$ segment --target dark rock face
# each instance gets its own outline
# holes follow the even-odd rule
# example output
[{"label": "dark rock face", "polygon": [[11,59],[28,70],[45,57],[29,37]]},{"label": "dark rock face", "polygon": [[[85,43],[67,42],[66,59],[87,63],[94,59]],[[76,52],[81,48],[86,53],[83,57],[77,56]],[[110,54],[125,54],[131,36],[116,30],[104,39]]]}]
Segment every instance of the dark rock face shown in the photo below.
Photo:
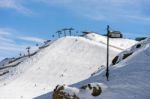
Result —
[{"label": "dark rock face", "polygon": [[81,99],[79,98],[74,94],[75,95],[69,95],[68,93],[64,92],[65,87],[63,86],[65,85],[57,85],[53,92],[52,99]]},{"label": "dark rock face", "polygon": [[[123,54],[123,56],[121,60],[123,60],[127,58],[128,57],[134,53],[131,52],[129,53],[127,53]],[[119,56],[116,56],[112,61],[113,66],[114,65],[120,62],[119,60],[118,62]]]},{"label": "dark rock face", "polygon": [[92,95],[95,96],[99,96],[102,92],[102,90],[100,86],[99,85],[97,89],[97,87],[93,87],[93,90]]},{"label": "dark rock face", "polygon": [[127,53],[123,55],[123,59],[125,59],[131,55],[133,54],[131,53]]},{"label": "dark rock face", "polygon": [[115,65],[117,63],[119,56],[117,56],[112,60],[112,64]]},{"label": "dark rock face", "polygon": [[136,47],[136,48],[140,48],[141,46],[141,44],[137,44]]},{"label": "dark rock face", "polygon": [[64,93],[62,91],[64,90],[64,86],[57,85],[53,92],[52,99],[63,99],[63,97],[64,96],[60,95]]}]

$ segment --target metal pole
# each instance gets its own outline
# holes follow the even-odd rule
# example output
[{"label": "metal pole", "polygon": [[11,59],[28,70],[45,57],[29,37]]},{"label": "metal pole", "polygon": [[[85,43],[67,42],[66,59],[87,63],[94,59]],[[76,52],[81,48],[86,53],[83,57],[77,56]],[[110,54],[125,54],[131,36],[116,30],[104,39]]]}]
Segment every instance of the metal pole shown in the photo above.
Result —
[{"label": "metal pole", "polygon": [[107,27],[107,57],[106,70],[106,78],[108,82],[109,80],[109,35],[110,31],[109,28],[110,28],[108,24]]},{"label": "metal pole", "polygon": [[66,30],[64,30],[64,35],[66,38]]},{"label": "metal pole", "polygon": [[74,31],[74,28],[70,28],[68,29],[69,31],[70,36],[73,34],[71,33],[73,29]]},{"label": "metal pole", "polygon": [[58,38],[60,38],[61,31],[57,31],[56,33],[58,33]]},{"label": "metal pole", "polygon": [[58,36],[60,39],[60,35],[61,31],[59,31]]},{"label": "metal pole", "polygon": [[69,30],[69,33],[71,37],[71,30]]},{"label": "metal pole", "polygon": [[28,57],[30,57],[30,47],[28,47],[26,48],[28,53]]},{"label": "metal pole", "polygon": [[64,36],[66,37],[66,30],[68,29],[65,28],[61,30],[65,31],[64,32]]}]

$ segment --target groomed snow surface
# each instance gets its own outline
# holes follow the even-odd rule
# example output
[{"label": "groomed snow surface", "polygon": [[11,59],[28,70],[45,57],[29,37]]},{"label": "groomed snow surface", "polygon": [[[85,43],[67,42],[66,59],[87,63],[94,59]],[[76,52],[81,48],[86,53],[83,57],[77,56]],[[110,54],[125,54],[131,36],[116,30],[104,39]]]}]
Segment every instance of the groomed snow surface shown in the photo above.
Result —
[{"label": "groomed snow surface", "polygon": [[[107,88],[100,96],[96,97],[86,98],[88,97],[82,99],[110,99],[108,98],[115,99],[132,99],[136,97],[136,99],[149,99],[150,90],[149,86],[150,80],[149,74],[150,68],[148,65],[150,64],[149,60],[150,58],[150,49],[149,44],[146,44],[142,47],[137,50],[130,56],[126,59],[111,67],[110,76],[110,80],[111,81],[107,82],[104,76],[104,72],[105,68],[104,66],[106,62],[106,44],[101,42],[96,41],[91,39],[90,40],[82,37],[66,37],[57,40],[45,48],[41,49],[38,53],[31,57],[26,59],[20,64],[16,67],[12,68],[9,73],[1,77],[0,78],[0,99],[33,99],[31,98],[40,99],[51,99],[51,97],[45,97],[44,95],[50,96],[50,94],[53,90],[58,84],[62,85],[63,84],[70,85],[77,88],[85,84],[90,83],[96,82],[104,84]],[[110,61],[120,52],[122,51],[123,47],[119,46],[125,44],[124,40],[121,38],[119,44],[115,44],[115,39],[113,39],[114,45],[110,47]],[[128,43],[125,47],[128,48],[137,42],[125,39]],[[135,42],[130,45],[129,42]],[[106,40],[101,39],[104,43]],[[90,75],[96,72],[93,76]],[[96,34],[91,34],[95,35],[99,36]]]}]

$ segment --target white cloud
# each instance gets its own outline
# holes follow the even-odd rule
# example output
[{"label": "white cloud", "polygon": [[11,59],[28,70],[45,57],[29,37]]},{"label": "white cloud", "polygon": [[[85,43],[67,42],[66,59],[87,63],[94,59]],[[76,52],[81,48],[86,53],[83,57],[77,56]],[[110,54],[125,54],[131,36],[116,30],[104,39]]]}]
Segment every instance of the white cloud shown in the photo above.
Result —
[{"label": "white cloud", "polygon": [[10,29],[6,28],[0,28],[0,42],[1,40],[0,44],[4,42],[6,42],[13,43],[15,41],[12,41],[14,40],[7,38],[11,36]]},{"label": "white cloud", "polygon": [[5,7],[8,8],[16,8],[16,6],[15,1],[11,0],[1,0],[0,3],[0,7],[5,8]]},{"label": "white cloud", "polygon": [[2,37],[0,37],[0,41],[3,42],[8,42],[13,43],[14,41],[8,38]]},{"label": "white cloud", "polygon": [[4,28],[0,28],[0,42],[1,40],[0,45],[0,50],[3,51],[1,50],[6,51],[16,51],[17,50],[18,52],[18,48],[20,48],[18,44],[17,45],[13,37],[14,32],[13,34],[14,31],[12,29]]},{"label": "white cloud", "polygon": [[[123,20],[129,20],[131,21],[135,19],[137,22],[137,20],[145,22],[147,22],[147,16],[144,9],[146,5],[148,8],[150,5],[150,4],[149,0],[37,0],[46,4],[48,4],[54,6],[64,7],[69,10],[73,11],[75,13],[84,17],[90,18],[94,20]],[[136,16],[135,18],[131,17],[127,17],[130,16]],[[142,16],[144,17],[141,17]]]},{"label": "white cloud", "polygon": [[4,42],[0,44],[1,45],[0,48],[1,50],[10,51],[21,51],[26,47],[23,45],[21,45],[13,43],[7,43],[9,42],[6,43]]},{"label": "white cloud", "polygon": [[18,39],[29,41],[40,43],[42,43],[46,40],[36,37],[26,37],[22,36],[24,37],[18,37]]},{"label": "white cloud", "polygon": [[4,8],[13,9],[19,12],[27,15],[31,15],[32,13],[32,11],[26,7],[24,6],[23,5],[24,1],[23,3],[23,0],[1,0],[0,3],[0,8]]},{"label": "white cloud", "polygon": [[[24,36],[18,35],[18,32],[13,29],[7,28],[0,28],[0,53],[1,59],[7,57],[12,57],[17,55],[21,52],[24,52],[22,53],[26,52],[26,48],[27,46],[31,46],[31,47],[33,51],[35,49],[35,45],[33,45],[34,42],[43,43],[44,40],[40,38],[32,37],[28,36]],[[27,42],[27,41],[31,41],[32,42]],[[19,40],[19,44],[18,42]]]},{"label": "white cloud", "polygon": [[150,17],[140,16],[126,16],[126,17],[136,20],[138,20],[150,23]]},{"label": "white cloud", "polygon": [[[150,3],[149,0],[29,0],[31,1],[23,0],[1,0],[0,3],[0,8],[6,8],[15,9],[15,10],[28,15],[33,15],[33,13],[30,9],[25,6],[25,4],[34,4],[32,5],[39,4],[36,2],[47,4],[51,6],[56,6],[65,8],[83,17],[86,17],[97,21],[106,20],[116,20],[114,21],[121,20],[128,20],[132,21],[133,20],[137,21],[137,20],[145,22],[147,22],[148,17],[146,13],[144,12],[146,7],[148,7],[147,9],[149,10]],[[127,17],[130,16],[136,16],[135,18],[131,17]],[[148,20],[148,24],[149,22]]]}]

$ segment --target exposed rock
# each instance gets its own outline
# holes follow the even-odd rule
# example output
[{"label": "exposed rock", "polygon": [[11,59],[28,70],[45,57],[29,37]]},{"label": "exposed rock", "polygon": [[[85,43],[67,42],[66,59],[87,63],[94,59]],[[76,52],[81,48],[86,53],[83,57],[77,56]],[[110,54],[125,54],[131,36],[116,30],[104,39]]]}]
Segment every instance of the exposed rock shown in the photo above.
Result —
[{"label": "exposed rock", "polygon": [[112,64],[115,65],[117,63],[119,56],[117,56],[112,60]]},{"label": "exposed rock", "polygon": [[69,93],[65,92],[65,85],[57,85],[55,89],[54,90],[53,94],[52,99],[81,99],[78,97],[74,94],[75,95],[70,95]]},{"label": "exposed rock", "polygon": [[140,48],[141,46],[141,44],[137,44],[136,47],[136,48]]},{"label": "exposed rock", "polygon": [[[121,58],[118,56],[115,57],[112,61],[112,65],[114,65],[118,63],[122,60],[126,59],[128,57],[134,53],[130,52],[127,52],[129,53],[124,53],[122,57]],[[120,58],[120,59],[119,60],[119,58]]]},{"label": "exposed rock", "polygon": [[52,99],[89,99],[84,97],[88,97],[85,95],[89,95],[90,97],[94,97],[98,96],[102,93],[102,89],[100,83],[90,83],[86,85],[81,86],[83,87],[78,88],[68,87],[64,85],[57,85],[53,92]]},{"label": "exposed rock", "polygon": [[131,53],[127,53],[123,55],[123,59],[125,59],[131,55],[133,54]]},{"label": "exposed rock", "polygon": [[95,83],[96,84],[88,84],[81,87],[80,89],[86,90],[90,90],[92,96],[98,96],[102,93],[102,89],[101,89],[100,85],[99,85]]}]

